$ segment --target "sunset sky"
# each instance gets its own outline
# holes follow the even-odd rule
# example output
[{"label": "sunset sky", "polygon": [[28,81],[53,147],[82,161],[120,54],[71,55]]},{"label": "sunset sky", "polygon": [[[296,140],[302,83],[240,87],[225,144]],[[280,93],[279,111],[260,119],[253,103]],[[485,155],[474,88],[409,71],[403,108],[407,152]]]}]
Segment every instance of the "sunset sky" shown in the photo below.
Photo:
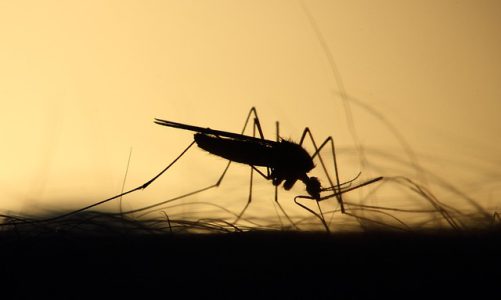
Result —
[{"label": "sunset sky", "polygon": [[[54,210],[78,207],[95,202],[120,192],[131,147],[132,153],[125,189],[136,187],[152,177],[177,156],[192,140],[192,133],[154,125],[153,118],[158,118],[234,132],[240,131],[247,113],[253,105],[257,108],[266,137],[274,139],[275,121],[280,121],[281,136],[298,141],[305,126],[309,126],[319,141],[333,135],[336,144],[342,181],[349,180],[362,171],[362,178],[403,175],[421,180],[412,167],[413,163],[384,121],[391,123],[412,149],[419,164],[429,172],[424,181],[433,184],[439,176],[491,210],[500,209],[501,129],[501,3],[497,1],[303,1],[326,43],[337,69],[333,72],[320,37],[316,34],[300,1],[21,1],[0,1],[0,119],[2,146],[0,150],[0,209],[4,212],[24,213],[33,208]],[[187,157],[145,191],[130,198],[148,204],[214,183],[224,166],[224,161],[193,148]],[[241,190],[240,208],[245,202],[249,178],[229,175],[224,195]],[[357,142],[366,149],[368,165],[361,164],[356,148]],[[355,138],[348,122],[346,107],[351,109],[356,132]],[[248,167],[233,167],[248,176]],[[258,179],[257,188],[270,185]],[[298,184],[296,194],[305,189]],[[402,163],[391,163],[400,158]]]}]

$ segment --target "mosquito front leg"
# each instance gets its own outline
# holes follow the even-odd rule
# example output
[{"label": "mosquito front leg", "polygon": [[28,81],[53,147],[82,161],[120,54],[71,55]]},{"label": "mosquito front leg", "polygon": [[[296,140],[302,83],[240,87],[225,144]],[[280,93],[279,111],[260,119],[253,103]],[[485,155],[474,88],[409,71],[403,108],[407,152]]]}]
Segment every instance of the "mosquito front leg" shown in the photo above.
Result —
[{"label": "mosquito front leg", "polygon": [[[312,134],[309,128],[307,126],[303,132],[300,142],[300,145],[302,145],[307,135],[309,137],[315,150],[314,154],[310,157],[313,159],[318,156],[318,158],[331,187],[333,187],[335,192],[336,197],[340,207],[342,213],[345,213],[344,204],[342,197],[342,193],[340,193],[340,186],[341,186],[339,178],[339,174],[337,164],[334,141],[332,137],[330,136],[318,147]],[[329,143],[330,143],[333,160],[333,164],[335,173],[336,181],[336,185],[334,183],[329,175],[326,165],[321,155],[321,150]]]},{"label": "mosquito front leg", "polygon": [[330,231],[328,224],[326,222],[322,212],[318,201],[316,202],[320,212],[320,214],[317,213],[311,209],[304,205],[297,201],[299,200],[296,199],[312,199],[312,197],[308,196],[297,196],[294,198],[294,202],[299,206],[308,211],[318,218],[319,219],[320,219],[325,228],[327,232],[331,232]]}]

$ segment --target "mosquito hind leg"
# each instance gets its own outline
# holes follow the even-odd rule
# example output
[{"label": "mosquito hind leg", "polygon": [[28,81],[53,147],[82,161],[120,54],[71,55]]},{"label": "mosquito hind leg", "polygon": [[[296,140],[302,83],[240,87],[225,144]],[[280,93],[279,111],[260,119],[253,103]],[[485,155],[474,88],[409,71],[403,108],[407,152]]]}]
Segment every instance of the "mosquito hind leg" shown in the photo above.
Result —
[{"label": "mosquito hind leg", "polygon": [[[143,184],[130,190],[92,204],[70,212],[50,218],[37,221],[40,222],[46,222],[61,219],[73,215],[116,199],[134,192],[145,189],[155,181],[176,163],[196,142],[192,141],[175,159],[160,172],[152,178]],[[172,201],[188,197],[219,186],[224,178],[232,161],[228,161],[226,166],[216,183],[200,189],[172,198],[168,200],[141,208],[120,213],[123,214],[128,214],[145,210],[163,205]],[[244,133],[250,119],[251,115],[255,115],[255,120],[258,119],[256,109],[252,107],[249,112],[246,119],[241,133]],[[258,129],[260,134],[263,139],[261,127],[259,125]]]},{"label": "mosquito hind leg", "polygon": [[[155,176],[149,180],[145,183],[137,187],[130,190],[100,201],[84,207],[67,213],[43,220],[39,220],[39,222],[46,222],[53,221],[67,217],[84,211],[89,209],[103,204],[113,200],[124,196],[132,193],[136,191],[145,189],[152,183],[157,179],[171,167],[193,146],[195,142],[193,141],[168,165],[160,172]],[[125,214],[128,212],[122,212],[119,214]]]},{"label": "mosquito hind leg", "polygon": [[[231,164],[231,161],[228,161],[223,171],[215,183],[197,190],[189,192],[179,196],[174,197],[170,199],[141,208],[128,211],[124,213],[134,213],[148,210],[168,203],[195,195],[211,189],[216,188],[220,186]],[[247,115],[241,134],[244,133],[248,125],[250,119],[253,114],[256,120],[257,118],[257,114],[256,110],[253,106]],[[170,166],[170,165],[156,176],[137,189],[145,188],[155,180],[167,170]],[[172,164],[178,160],[195,142],[193,141],[183,152]],[[259,131],[262,135],[262,131],[259,127]],[[127,192],[128,193],[134,190]],[[125,193],[121,195],[125,195]],[[119,197],[119,195],[115,197]]]}]

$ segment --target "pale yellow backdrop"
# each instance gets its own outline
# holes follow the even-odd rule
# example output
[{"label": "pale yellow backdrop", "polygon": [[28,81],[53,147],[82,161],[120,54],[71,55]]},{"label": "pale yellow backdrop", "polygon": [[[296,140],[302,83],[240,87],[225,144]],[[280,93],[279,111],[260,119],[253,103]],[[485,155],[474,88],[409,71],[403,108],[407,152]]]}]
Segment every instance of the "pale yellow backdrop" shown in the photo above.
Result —
[{"label": "pale yellow backdrop", "polygon": [[[256,106],[268,138],[274,138],[274,121],[280,120],[282,136],[298,140],[305,125],[309,126],[320,140],[332,134],[338,146],[342,180],[349,180],[361,170],[366,178],[379,175],[414,175],[411,161],[379,115],[368,112],[360,103],[376,110],[395,126],[413,150],[419,163],[433,174],[443,178],[491,210],[496,210],[500,194],[501,110],[501,6],[499,1],[304,1],[326,42],[342,81],[335,77],[321,41],[310,23],[306,12],[298,1],[0,1],[0,133],[0,208],[4,212],[28,212],[30,208],[55,210],[80,207],[120,192],[130,147],[133,153],[125,188],[132,188],[146,181],[180,153],[192,139],[191,133],[153,125],[153,117],[238,132],[250,107]],[[196,149],[148,190],[127,199],[130,207],[168,198],[215,181],[225,162]],[[347,122],[346,103],[350,103],[358,141],[367,150],[369,165],[361,163],[356,151],[356,141]],[[234,175],[228,180],[224,194],[240,190],[247,191],[248,179]],[[403,159],[401,164],[386,163],[394,158]],[[348,96],[343,103],[343,87]],[[381,168],[369,168],[381,162]]]}]

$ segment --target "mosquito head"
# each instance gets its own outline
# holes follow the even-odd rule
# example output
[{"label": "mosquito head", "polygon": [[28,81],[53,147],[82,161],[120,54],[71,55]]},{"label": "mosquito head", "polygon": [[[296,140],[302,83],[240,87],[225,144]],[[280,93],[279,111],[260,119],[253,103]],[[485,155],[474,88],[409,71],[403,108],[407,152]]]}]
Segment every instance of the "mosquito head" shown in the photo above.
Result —
[{"label": "mosquito head", "polygon": [[306,189],[309,195],[313,198],[317,200],[320,199],[321,184],[317,177],[309,177],[311,178],[307,178],[304,182],[306,186]]}]

